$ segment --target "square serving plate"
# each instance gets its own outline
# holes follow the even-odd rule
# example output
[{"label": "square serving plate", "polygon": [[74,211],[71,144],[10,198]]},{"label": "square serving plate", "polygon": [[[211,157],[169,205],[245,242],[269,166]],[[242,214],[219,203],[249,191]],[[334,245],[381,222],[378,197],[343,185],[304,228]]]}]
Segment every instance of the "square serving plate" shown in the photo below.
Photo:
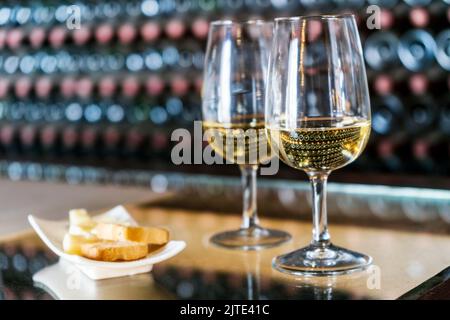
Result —
[{"label": "square serving plate", "polygon": [[[69,223],[67,220],[57,221],[41,219],[29,214],[28,218],[29,222],[38,235],[49,248],[53,252],[62,259],[72,263],[91,279],[96,280],[134,275],[151,271],[153,265],[173,257],[184,249],[187,244],[183,241],[169,241],[166,245],[155,251],[152,251],[147,257],[138,260],[122,262],[109,262],[97,261],[80,256],[65,253],[62,246],[63,239],[69,227]],[[118,206],[105,213],[92,218],[96,221],[122,223],[133,225],[137,225],[136,221],[130,215],[123,206]]]}]

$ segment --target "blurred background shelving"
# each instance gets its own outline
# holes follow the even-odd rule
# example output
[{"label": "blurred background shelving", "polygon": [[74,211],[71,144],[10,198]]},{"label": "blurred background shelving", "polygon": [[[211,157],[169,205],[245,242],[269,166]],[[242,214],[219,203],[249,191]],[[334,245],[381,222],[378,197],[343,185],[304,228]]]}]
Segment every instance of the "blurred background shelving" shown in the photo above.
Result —
[{"label": "blurred background shelving", "polygon": [[[201,94],[203,61],[209,21],[223,18],[241,19],[322,13],[352,12],[357,14],[366,60],[372,100],[372,136],[367,149],[357,161],[333,174],[333,181],[358,182],[407,186],[450,187],[450,3],[444,0],[329,0],[141,0],[83,1],[30,0],[26,1],[3,1],[0,9],[0,174],[11,179],[63,181],[71,183],[108,183],[141,184],[145,173],[173,173],[238,175],[237,166],[173,165],[170,159],[171,149],[176,142],[171,141],[171,132],[176,128],[192,128],[193,120],[201,120]],[[370,4],[380,7],[380,29],[369,29],[366,24]],[[80,9],[81,28],[72,30],[67,27],[71,4]],[[303,177],[283,165],[277,178],[298,180]]]}]

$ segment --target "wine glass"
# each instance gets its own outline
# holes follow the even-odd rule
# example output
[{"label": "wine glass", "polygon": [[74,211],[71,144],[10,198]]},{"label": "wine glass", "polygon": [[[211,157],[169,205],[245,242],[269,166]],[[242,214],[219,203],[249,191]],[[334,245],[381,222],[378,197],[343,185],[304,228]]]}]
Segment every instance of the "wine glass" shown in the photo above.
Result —
[{"label": "wine glass", "polygon": [[326,184],[329,173],[350,163],[361,154],[367,143],[370,133],[371,120],[368,87],[360,40],[354,16],[350,14],[281,18],[275,19],[273,44],[269,64],[266,98],[266,132],[274,153],[285,163],[293,168],[305,171],[311,182],[312,190],[313,224],[312,241],[307,247],[276,257],[273,261],[273,267],[282,272],[304,275],[332,275],[364,269],[373,261],[369,256],[336,246],[331,243],[327,223],[326,196]]},{"label": "wine glass", "polygon": [[222,247],[249,250],[254,250],[277,245],[290,239],[290,235],[282,231],[260,228],[257,213],[257,197],[256,176],[259,165],[268,161],[272,158],[270,146],[268,145],[264,129],[264,98],[268,59],[270,49],[273,24],[258,20],[248,21],[240,23],[227,20],[212,22],[210,26],[205,62],[204,81],[202,105],[204,135],[209,142],[209,146],[220,159],[225,159],[227,163],[234,163],[239,165],[241,171],[243,191],[243,221],[240,229],[216,234],[211,238],[211,242]]}]

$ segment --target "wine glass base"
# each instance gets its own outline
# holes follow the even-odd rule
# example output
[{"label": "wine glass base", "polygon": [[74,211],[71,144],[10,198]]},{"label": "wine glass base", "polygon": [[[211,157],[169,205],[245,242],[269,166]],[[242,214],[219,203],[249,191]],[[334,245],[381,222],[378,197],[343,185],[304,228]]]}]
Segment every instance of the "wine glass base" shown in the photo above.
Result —
[{"label": "wine glass base", "polygon": [[283,231],[263,228],[257,226],[246,229],[245,227],[238,230],[222,232],[211,237],[210,242],[218,246],[231,249],[246,250],[257,250],[277,246],[290,240],[291,239],[291,235]]},{"label": "wine glass base", "polygon": [[272,264],[273,268],[281,272],[294,275],[309,276],[329,276],[349,273],[364,270],[372,263],[372,258],[369,256],[330,244],[325,247],[312,244],[306,247],[274,258]]}]

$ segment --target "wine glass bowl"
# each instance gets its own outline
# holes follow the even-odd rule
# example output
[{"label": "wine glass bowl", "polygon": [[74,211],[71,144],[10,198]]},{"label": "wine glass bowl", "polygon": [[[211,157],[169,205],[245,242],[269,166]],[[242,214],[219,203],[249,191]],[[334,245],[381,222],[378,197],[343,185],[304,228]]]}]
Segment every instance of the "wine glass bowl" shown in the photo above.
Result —
[{"label": "wine glass bowl", "polygon": [[328,176],[332,171],[347,165],[356,159],[363,151],[369,138],[371,125],[370,108],[367,80],[360,41],[354,16],[349,14],[281,18],[275,19],[274,36],[268,72],[268,83],[266,92],[265,119],[267,136],[274,153],[287,165],[306,172],[311,181],[313,200],[313,240],[309,246],[275,258],[273,262],[274,268],[283,272],[306,275],[332,275],[364,269],[372,262],[370,257],[353,251],[335,246],[331,243],[327,223],[326,200],[326,185]]}]

